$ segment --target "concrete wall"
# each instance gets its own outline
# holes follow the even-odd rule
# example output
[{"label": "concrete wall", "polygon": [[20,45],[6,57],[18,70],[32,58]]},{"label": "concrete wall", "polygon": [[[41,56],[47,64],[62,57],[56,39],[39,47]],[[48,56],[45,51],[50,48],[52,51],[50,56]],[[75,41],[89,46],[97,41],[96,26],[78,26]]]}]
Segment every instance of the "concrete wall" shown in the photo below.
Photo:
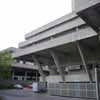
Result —
[{"label": "concrete wall", "polygon": [[[82,82],[86,81],[89,81],[88,74],[84,72],[80,72],[82,73],[77,73],[69,74],[65,76],[66,82],[77,82],[84,81]],[[53,83],[62,82],[61,77],[60,75],[51,75],[47,77],[46,78],[47,82],[49,83]]]}]

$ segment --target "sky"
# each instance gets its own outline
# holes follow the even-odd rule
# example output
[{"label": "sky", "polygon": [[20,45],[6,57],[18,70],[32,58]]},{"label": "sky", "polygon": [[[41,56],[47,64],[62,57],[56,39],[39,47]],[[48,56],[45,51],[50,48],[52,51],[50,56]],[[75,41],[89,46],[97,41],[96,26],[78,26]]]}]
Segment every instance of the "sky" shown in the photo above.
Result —
[{"label": "sky", "polygon": [[72,10],[71,0],[0,0],[0,50],[5,49],[9,47],[18,47],[18,43],[24,41],[24,38],[25,34],[26,34],[54,20],[71,12]]}]

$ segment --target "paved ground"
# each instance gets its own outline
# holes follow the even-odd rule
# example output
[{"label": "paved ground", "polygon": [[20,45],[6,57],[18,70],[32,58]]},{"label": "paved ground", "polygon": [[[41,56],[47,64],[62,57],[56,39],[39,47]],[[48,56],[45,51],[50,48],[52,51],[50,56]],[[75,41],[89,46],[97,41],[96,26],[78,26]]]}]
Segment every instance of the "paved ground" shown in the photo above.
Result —
[{"label": "paved ground", "polygon": [[50,96],[46,94],[37,94],[32,92],[32,91],[25,89],[23,90],[9,90],[3,91],[5,90],[0,91],[0,96],[3,96],[4,98],[4,100],[93,100],[91,99],[87,99],[73,98],[62,97],[54,96]]}]

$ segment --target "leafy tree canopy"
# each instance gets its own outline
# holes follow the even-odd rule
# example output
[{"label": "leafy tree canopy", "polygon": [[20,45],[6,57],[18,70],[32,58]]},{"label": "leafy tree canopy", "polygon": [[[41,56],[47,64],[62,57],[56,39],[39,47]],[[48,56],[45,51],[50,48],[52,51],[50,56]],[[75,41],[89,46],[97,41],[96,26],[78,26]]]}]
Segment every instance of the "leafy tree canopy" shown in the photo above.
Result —
[{"label": "leafy tree canopy", "polygon": [[0,77],[7,78],[11,76],[11,67],[13,60],[11,53],[8,51],[3,51],[1,52],[0,53]]}]

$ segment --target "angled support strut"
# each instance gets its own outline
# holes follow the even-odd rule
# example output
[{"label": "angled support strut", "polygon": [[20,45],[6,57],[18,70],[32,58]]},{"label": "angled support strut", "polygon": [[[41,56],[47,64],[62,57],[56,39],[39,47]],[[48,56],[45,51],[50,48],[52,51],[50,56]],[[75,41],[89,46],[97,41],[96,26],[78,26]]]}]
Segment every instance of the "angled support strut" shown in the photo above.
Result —
[{"label": "angled support strut", "polygon": [[62,81],[65,81],[65,77],[63,68],[61,68],[59,60],[56,54],[53,50],[50,50],[50,53],[52,57],[57,68],[60,74]]},{"label": "angled support strut", "polygon": [[85,70],[88,75],[90,81],[92,81],[92,77],[87,67],[85,58],[80,45],[78,41],[76,42],[77,48],[78,50],[83,64]]},{"label": "angled support strut", "polygon": [[45,77],[42,66],[40,64],[36,56],[34,55],[32,56],[35,63],[38,67],[39,72],[42,77],[44,83],[45,81]]}]

